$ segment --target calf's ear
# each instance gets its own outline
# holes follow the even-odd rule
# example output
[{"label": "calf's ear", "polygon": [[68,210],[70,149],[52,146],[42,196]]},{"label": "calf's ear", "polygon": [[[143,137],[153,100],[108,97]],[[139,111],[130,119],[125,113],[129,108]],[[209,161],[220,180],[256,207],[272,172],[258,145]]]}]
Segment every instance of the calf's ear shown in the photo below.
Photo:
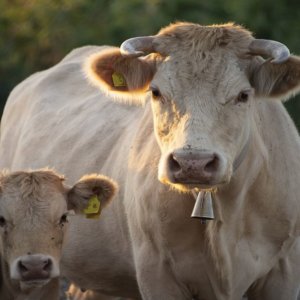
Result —
[{"label": "calf's ear", "polygon": [[91,199],[96,197],[99,201],[102,209],[108,204],[115,194],[117,190],[117,186],[115,182],[111,179],[105,176],[96,174],[86,175],[79,180],[67,193],[68,209],[73,209],[77,213],[83,213],[88,206]]},{"label": "calf's ear", "polygon": [[125,100],[132,102],[140,101],[142,95],[148,88],[149,84],[153,77],[156,71],[156,60],[152,57],[144,57],[144,58],[122,55],[119,48],[110,48],[110,49],[101,51],[101,52],[91,55],[87,60],[84,67],[86,75],[91,82],[102,90],[120,101]]},{"label": "calf's ear", "polygon": [[251,66],[250,75],[250,81],[255,90],[258,97],[276,98],[285,100],[294,95],[300,92],[300,57],[294,56],[290,56],[285,62],[281,63],[273,63],[267,60],[261,64],[261,60],[258,64],[257,61]]}]

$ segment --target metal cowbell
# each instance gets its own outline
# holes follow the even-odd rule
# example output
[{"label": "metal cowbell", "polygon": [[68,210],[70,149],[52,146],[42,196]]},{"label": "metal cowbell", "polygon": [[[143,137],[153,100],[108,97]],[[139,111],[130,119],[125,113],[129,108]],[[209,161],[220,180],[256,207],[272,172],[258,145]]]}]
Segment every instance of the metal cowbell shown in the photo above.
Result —
[{"label": "metal cowbell", "polygon": [[209,191],[200,191],[198,194],[191,216],[193,218],[199,218],[203,220],[210,220],[214,219],[213,201],[212,197],[212,193]]}]

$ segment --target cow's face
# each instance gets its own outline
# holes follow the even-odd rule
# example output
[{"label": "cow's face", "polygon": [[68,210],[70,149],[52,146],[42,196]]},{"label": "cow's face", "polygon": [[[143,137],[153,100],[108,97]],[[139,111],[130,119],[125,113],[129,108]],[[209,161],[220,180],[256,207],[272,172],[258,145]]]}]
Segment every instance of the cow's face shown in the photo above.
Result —
[{"label": "cow's face", "polygon": [[[288,94],[298,86],[299,80],[299,61],[292,58],[288,59],[289,52],[284,45],[278,43],[254,40],[248,31],[236,26],[228,25],[212,27],[204,27],[193,24],[177,24],[164,29],[156,36],[129,40],[122,46],[123,56],[115,49],[91,56],[87,63],[88,73],[94,82],[119,99],[126,97],[138,98],[141,93],[146,93],[151,99],[155,133],[161,152],[158,177],[161,181],[181,190],[188,190],[193,187],[208,188],[229,182],[233,172],[245,154],[248,147],[257,107],[255,103],[259,97],[276,97]],[[254,54],[266,55],[271,53],[277,55],[277,65]],[[144,58],[138,58],[140,48],[149,52],[154,52],[157,54]],[[292,72],[296,73],[297,80],[286,75]],[[297,71],[293,70],[294,65],[298,67]]]},{"label": "cow's face", "polygon": [[0,179],[0,224],[1,248],[1,256],[9,271],[10,278],[19,281],[22,288],[30,288],[44,285],[52,278],[59,276],[59,264],[64,237],[67,226],[69,210],[81,211],[86,207],[91,196],[96,195],[101,199],[102,206],[106,204],[115,191],[115,185],[107,178],[96,176],[84,177],[72,188],[64,186],[62,177],[49,170],[28,172],[16,172],[2,175]]},{"label": "cow's face", "polygon": [[162,154],[160,160],[158,177],[161,181],[175,186],[181,189],[189,188],[196,186],[204,188],[226,183],[230,180],[233,168],[233,163],[249,140],[249,132],[251,113],[254,92],[242,66],[237,59],[225,51],[216,53],[212,51],[201,55],[189,55],[184,59],[179,52],[170,57],[160,65],[150,85],[150,90],[155,132]]}]

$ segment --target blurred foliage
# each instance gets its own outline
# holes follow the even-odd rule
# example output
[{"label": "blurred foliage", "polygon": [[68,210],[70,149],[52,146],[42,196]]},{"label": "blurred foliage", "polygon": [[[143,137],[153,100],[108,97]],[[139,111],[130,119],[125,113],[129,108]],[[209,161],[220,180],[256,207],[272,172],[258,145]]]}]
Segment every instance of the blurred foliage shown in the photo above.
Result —
[{"label": "blurred foliage", "polygon": [[[208,1],[194,0],[39,0],[0,0],[0,108],[2,108],[10,90],[19,82],[35,71],[44,69],[56,63],[72,49],[86,44],[111,44],[118,45],[124,40],[129,37],[156,33],[161,27],[175,21],[181,20],[207,24],[233,21],[243,25],[254,32],[256,37],[273,39],[283,42],[290,48],[292,52],[300,54],[300,44],[298,36],[300,29],[300,0],[212,0]],[[287,105],[289,110],[300,129],[300,99],[289,101]]]}]

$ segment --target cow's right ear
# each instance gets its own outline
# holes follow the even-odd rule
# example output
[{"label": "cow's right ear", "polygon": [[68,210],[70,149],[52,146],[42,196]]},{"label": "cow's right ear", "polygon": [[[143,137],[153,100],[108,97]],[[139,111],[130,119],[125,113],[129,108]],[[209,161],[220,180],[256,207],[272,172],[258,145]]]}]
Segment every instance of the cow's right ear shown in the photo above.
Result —
[{"label": "cow's right ear", "polygon": [[96,199],[99,201],[100,209],[102,209],[108,204],[115,194],[117,190],[117,184],[111,179],[105,176],[96,174],[88,175],[81,178],[73,187],[68,190],[67,197],[68,209],[73,210],[77,213],[81,214],[85,213],[85,211],[91,203],[91,199]]},{"label": "cow's right ear", "polygon": [[91,55],[87,60],[84,68],[88,78],[95,85],[99,87],[103,91],[114,96],[114,98],[122,100],[123,99],[130,101],[137,99],[141,99],[142,94],[147,90],[152,79],[156,71],[156,60],[150,57],[144,58],[121,55],[119,48],[110,48],[110,49],[101,51],[101,52]]},{"label": "cow's right ear", "polygon": [[266,98],[281,99],[285,100],[296,94],[300,92],[300,57],[294,56],[290,56],[287,60],[282,63],[273,63],[269,61],[265,61],[264,63],[261,63],[261,60],[257,60],[251,65],[250,72],[250,81],[255,90],[256,95]]}]

